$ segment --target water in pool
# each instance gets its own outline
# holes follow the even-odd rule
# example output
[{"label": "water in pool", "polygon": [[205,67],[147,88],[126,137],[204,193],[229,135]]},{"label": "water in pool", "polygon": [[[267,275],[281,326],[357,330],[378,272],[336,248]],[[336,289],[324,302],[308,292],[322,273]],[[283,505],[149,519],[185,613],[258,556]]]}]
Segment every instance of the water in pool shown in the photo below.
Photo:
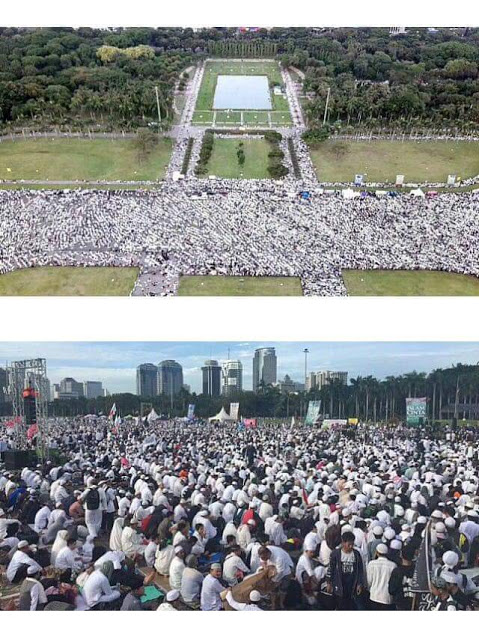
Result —
[{"label": "water in pool", "polygon": [[262,76],[218,75],[217,82],[214,98],[213,109],[262,110],[271,110],[272,106],[267,76]]}]

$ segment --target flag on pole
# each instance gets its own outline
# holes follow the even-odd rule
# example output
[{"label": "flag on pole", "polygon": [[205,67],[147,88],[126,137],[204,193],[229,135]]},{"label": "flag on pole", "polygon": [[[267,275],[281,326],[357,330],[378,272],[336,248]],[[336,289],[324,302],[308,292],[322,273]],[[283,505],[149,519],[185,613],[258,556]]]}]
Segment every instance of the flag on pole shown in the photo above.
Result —
[{"label": "flag on pole", "polygon": [[117,411],[116,407],[116,403],[114,403],[110,410],[109,415],[109,420],[113,421],[114,422],[116,415]]}]

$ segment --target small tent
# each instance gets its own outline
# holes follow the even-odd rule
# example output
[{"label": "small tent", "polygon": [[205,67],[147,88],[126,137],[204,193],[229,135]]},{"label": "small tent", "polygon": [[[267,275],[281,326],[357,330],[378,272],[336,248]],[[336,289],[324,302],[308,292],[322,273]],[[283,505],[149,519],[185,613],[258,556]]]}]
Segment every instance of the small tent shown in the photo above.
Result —
[{"label": "small tent", "polygon": [[209,422],[222,422],[233,421],[233,420],[230,415],[226,412],[224,408],[222,407],[220,411],[217,415],[210,418],[209,417]]},{"label": "small tent", "polygon": [[419,188],[411,190],[410,195],[416,197],[420,197],[425,198],[425,195],[423,191]]}]

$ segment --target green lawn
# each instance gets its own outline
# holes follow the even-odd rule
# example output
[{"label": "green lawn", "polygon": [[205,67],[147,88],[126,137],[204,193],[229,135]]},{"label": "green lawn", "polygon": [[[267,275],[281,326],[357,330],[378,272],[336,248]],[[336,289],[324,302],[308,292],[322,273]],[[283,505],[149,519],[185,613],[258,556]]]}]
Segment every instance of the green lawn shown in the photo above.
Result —
[{"label": "green lawn", "polygon": [[[274,60],[263,62],[252,60],[244,62],[235,60],[225,62],[213,61],[206,63],[205,70],[198,95],[193,118],[193,124],[208,124],[212,118],[214,97],[218,75],[267,75],[270,82],[283,85],[279,64]],[[271,96],[273,108],[272,113],[284,112],[277,119],[276,123],[287,125],[291,123],[287,99],[282,95],[277,96],[271,91]],[[225,117],[225,112],[218,112],[217,120],[218,124],[239,123],[241,111],[230,112],[230,118]],[[252,124],[256,121],[252,116],[253,112],[244,112],[245,123]],[[258,111],[259,116],[258,122],[268,122],[260,118],[267,117],[264,111]]]},{"label": "green lawn", "polygon": [[0,296],[127,296],[131,293],[138,275],[138,269],[127,267],[40,267],[36,268],[24,269],[0,275]]},{"label": "green lawn", "polygon": [[471,276],[436,271],[376,270],[342,270],[342,276],[349,295],[354,296],[479,296],[479,278]]},{"label": "green lawn", "polygon": [[[244,139],[238,136],[238,139],[222,138],[215,137],[212,155],[208,164],[208,175],[212,175],[223,178],[230,178],[261,179],[270,177],[267,170],[268,160],[267,155],[271,148],[269,144],[262,138],[254,139]],[[245,163],[241,168],[238,162],[236,153],[237,153],[239,142],[243,142],[243,148],[245,155]]]},{"label": "green lawn", "polygon": [[157,147],[144,161],[139,162],[133,139],[114,140],[110,139],[55,139],[35,139],[8,141],[0,143],[0,179],[8,180],[156,180],[163,177],[171,155],[172,143],[169,138],[161,138]]},{"label": "green lawn", "polygon": [[300,279],[292,277],[250,277],[208,276],[182,276],[180,280],[178,296],[302,296],[302,289]]},{"label": "green lawn", "polygon": [[430,181],[446,182],[448,174],[455,174],[465,179],[479,174],[479,143],[462,141],[453,142],[449,141],[374,141],[368,142],[344,141],[348,146],[345,155],[339,157],[335,151],[335,141],[329,140],[311,148],[311,155],[320,181],[329,182],[353,182],[355,174],[364,174],[367,182],[385,182],[394,183],[397,174],[404,174],[406,182],[419,182]]}]

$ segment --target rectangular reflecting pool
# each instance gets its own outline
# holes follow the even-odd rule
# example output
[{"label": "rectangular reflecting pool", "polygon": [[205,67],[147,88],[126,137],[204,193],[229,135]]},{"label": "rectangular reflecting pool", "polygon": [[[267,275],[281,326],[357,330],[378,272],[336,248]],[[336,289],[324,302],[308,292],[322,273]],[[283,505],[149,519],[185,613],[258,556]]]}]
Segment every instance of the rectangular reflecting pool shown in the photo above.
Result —
[{"label": "rectangular reflecting pool", "polygon": [[261,110],[272,110],[272,105],[268,81],[267,75],[254,76],[244,75],[218,75],[214,98],[213,109]]}]

